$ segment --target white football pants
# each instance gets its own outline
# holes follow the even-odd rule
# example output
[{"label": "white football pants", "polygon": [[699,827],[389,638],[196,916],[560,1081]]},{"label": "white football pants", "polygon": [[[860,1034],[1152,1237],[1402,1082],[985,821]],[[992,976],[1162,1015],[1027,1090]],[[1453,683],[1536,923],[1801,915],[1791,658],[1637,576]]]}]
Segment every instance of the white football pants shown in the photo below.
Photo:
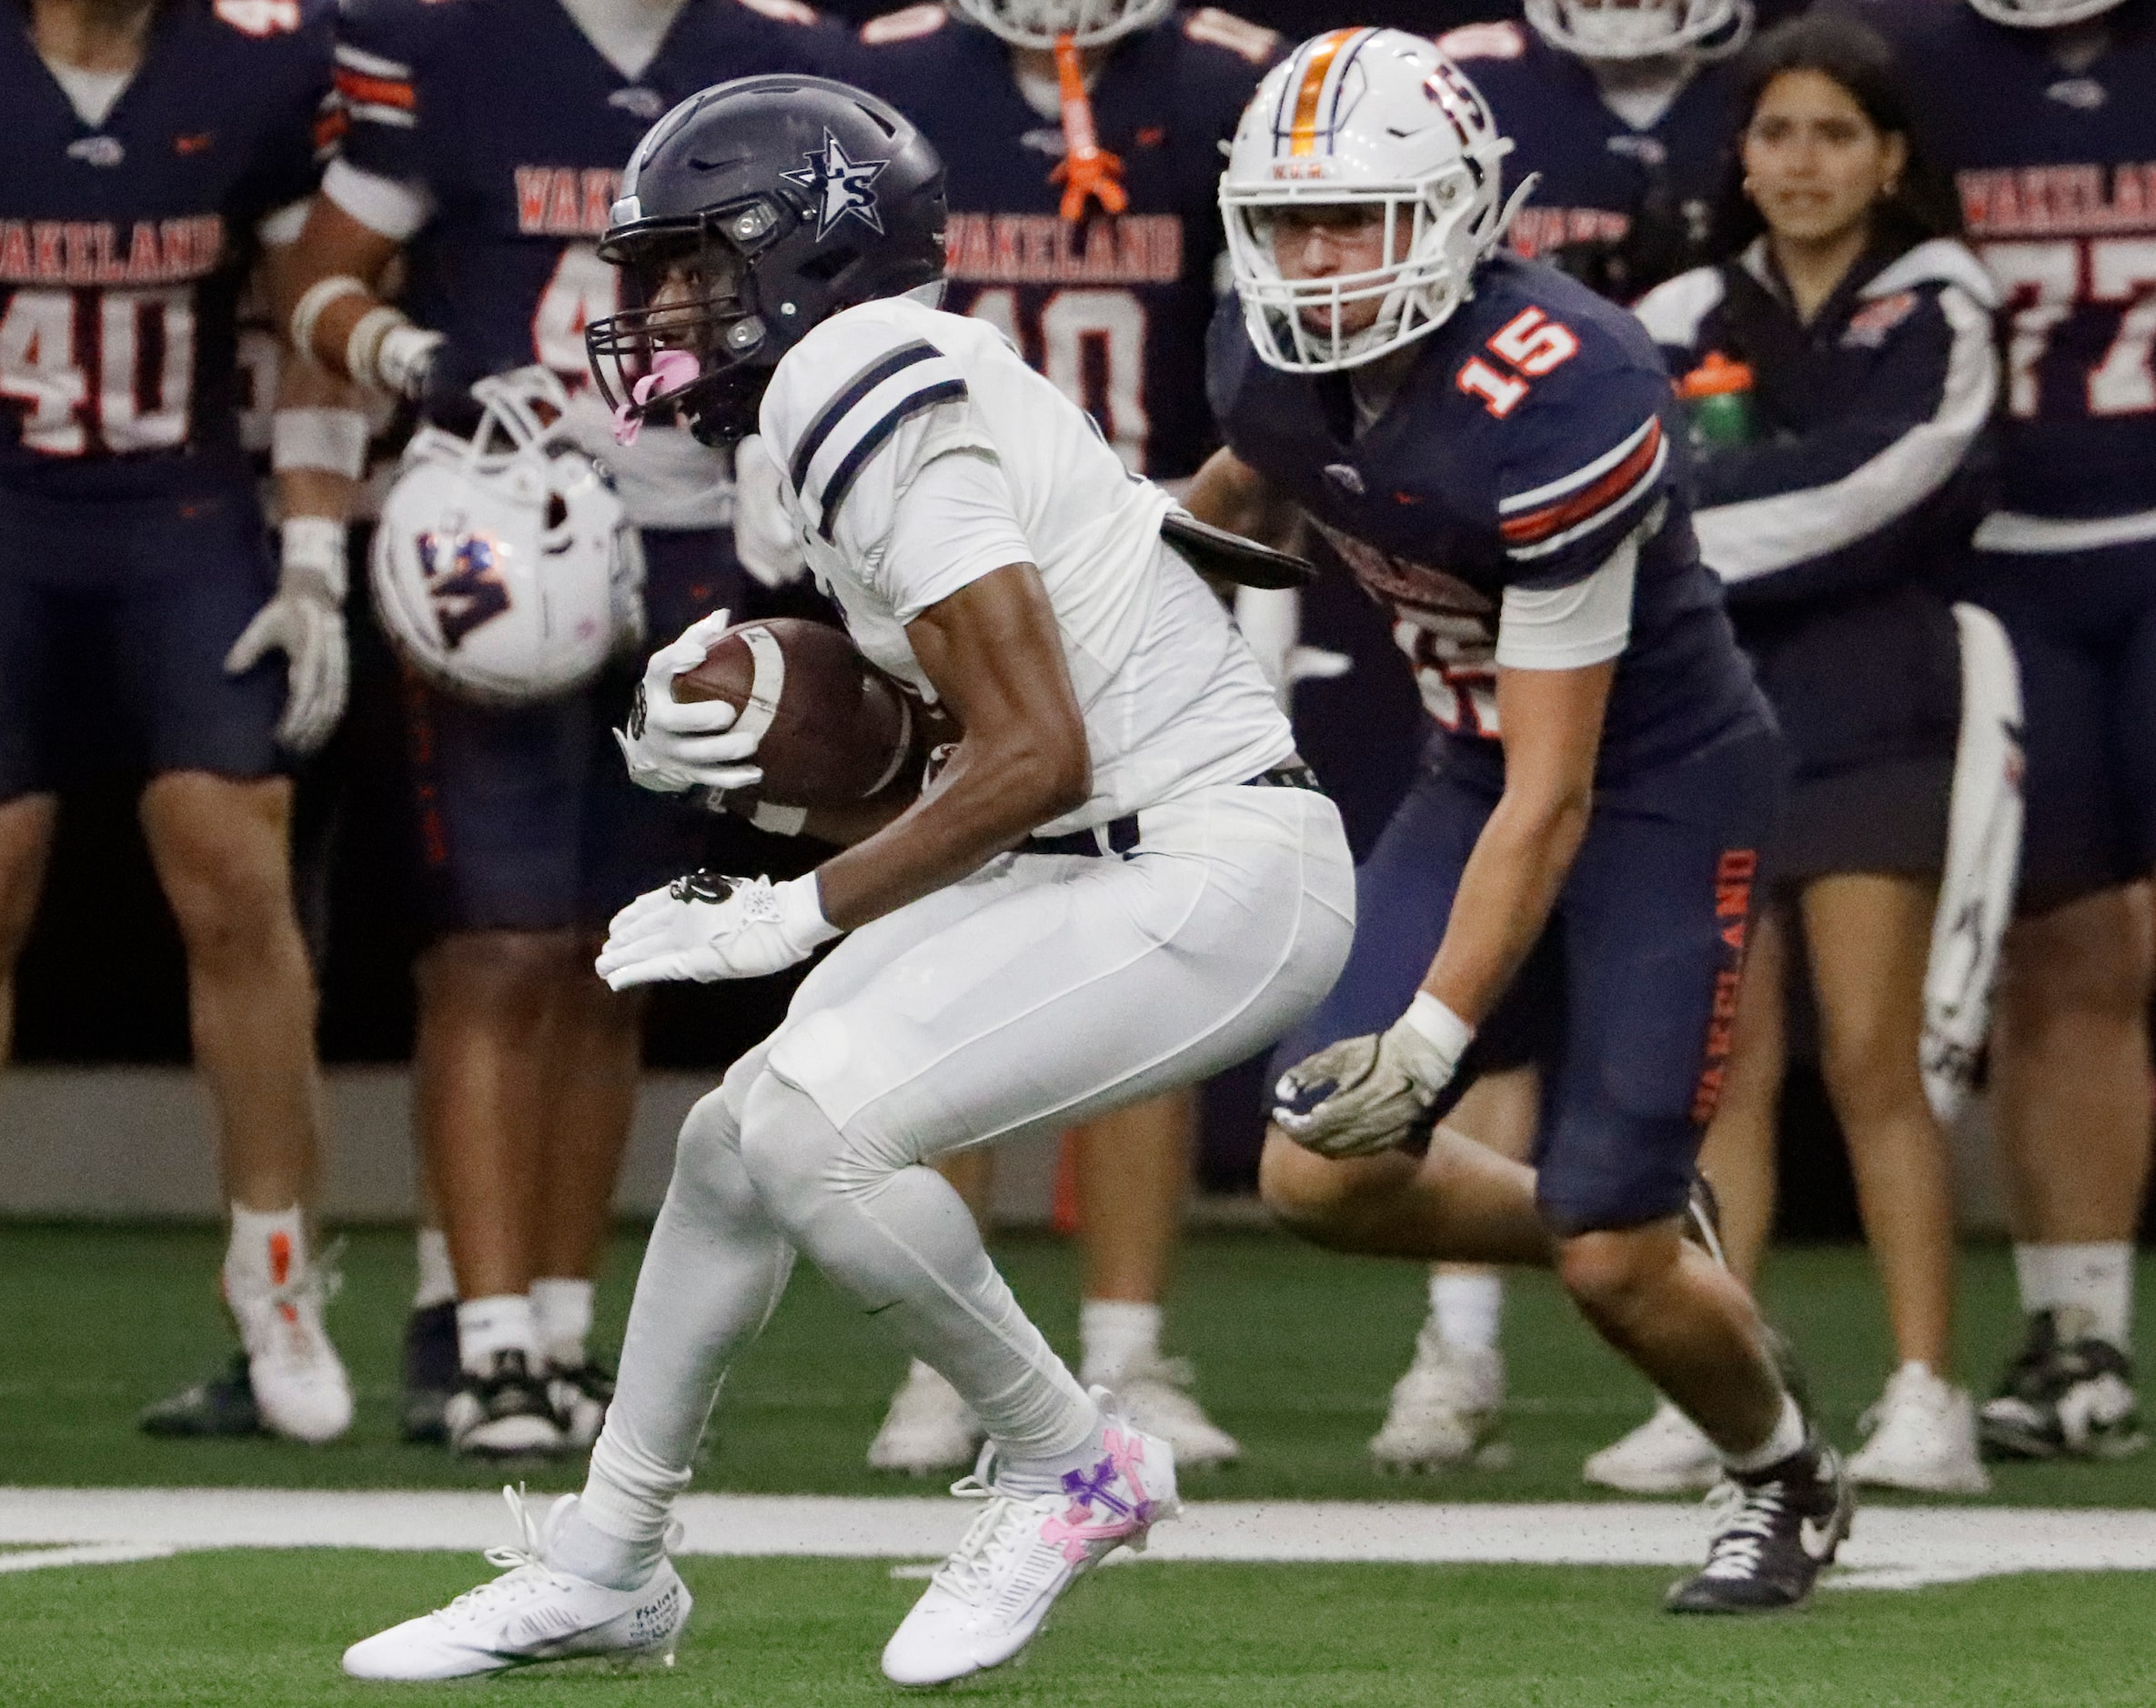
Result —
[{"label": "white football pants", "polygon": [[1010,1294],[959,1195],[922,1161],[953,1150],[1066,1127],[1112,1108],[1202,1079],[1258,1050],[1296,1024],[1326,993],[1345,961],[1355,929],[1353,866],[1335,808],[1320,795],[1295,789],[1224,786],[1142,814],[1140,848],[1128,859],[1012,855],[851,935],[806,979],[776,1034],[740,1060],[683,1124],[671,1183],[640,1271],[614,1401],[593,1457],[585,1508],[603,1529],[631,1539],[661,1533],[730,1361],[776,1308],[798,1247],[955,1386],[1007,1456],[1046,1459],[1081,1447],[1094,1425],[1093,1404]]}]

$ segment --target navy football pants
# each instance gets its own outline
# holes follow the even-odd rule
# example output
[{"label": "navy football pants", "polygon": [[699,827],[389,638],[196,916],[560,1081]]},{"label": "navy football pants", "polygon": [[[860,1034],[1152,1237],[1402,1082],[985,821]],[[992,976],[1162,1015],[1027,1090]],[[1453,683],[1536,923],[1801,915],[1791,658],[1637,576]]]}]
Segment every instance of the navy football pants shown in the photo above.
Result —
[{"label": "navy football pants", "polygon": [[[1542,1070],[1537,1197],[1545,1219],[1560,1235],[1634,1226],[1676,1212],[1687,1200],[1700,1137],[1720,1091],[1760,851],[1772,831],[1785,781],[1782,743],[1774,731],[1753,725],[1683,760],[1598,793],[1589,827],[1541,940],[1476,1039],[1440,1110],[1456,1103],[1479,1072],[1531,1061]],[[1445,771],[1440,759],[1426,762],[1357,877],[1357,928],[1349,962],[1326,1000],[1275,1052],[1273,1075],[1338,1040],[1385,1030],[1406,1009],[1440,945],[1466,861],[1497,799],[1490,788]]]}]

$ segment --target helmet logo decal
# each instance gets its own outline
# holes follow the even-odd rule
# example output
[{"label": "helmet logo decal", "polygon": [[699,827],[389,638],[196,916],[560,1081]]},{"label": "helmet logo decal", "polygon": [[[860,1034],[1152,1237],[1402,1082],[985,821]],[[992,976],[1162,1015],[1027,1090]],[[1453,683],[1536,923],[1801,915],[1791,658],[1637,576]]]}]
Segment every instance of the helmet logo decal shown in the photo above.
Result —
[{"label": "helmet logo decal", "polygon": [[816,238],[820,243],[845,216],[857,216],[875,233],[882,236],[884,227],[871,186],[890,164],[887,159],[852,161],[832,132],[826,127],[822,149],[806,152],[807,167],[781,174],[781,178],[807,188],[818,197]]},{"label": "helmet logo decal", "polygon": [[497,567],[498,543],[489,536],[470,532],[439,533],[429,530],[418,536],[418,551],[445,646],[454,650],[475,630],[507,611],[510,598]]}]

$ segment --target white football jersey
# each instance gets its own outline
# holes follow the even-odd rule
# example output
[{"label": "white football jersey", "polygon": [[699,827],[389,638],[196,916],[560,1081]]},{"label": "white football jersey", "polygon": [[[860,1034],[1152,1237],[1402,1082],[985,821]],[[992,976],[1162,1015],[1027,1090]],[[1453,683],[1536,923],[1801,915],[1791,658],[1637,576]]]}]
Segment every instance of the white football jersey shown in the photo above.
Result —
[{"label": "white football jersey", "polygon": [[[1051,834],[1098,825],[1198,789],[1242,782],[1291,756],[1294,738],[1253,655],[1204,582],[1159,538],[1172,499],[1156,486],[1130,473],[1082,410],[1030,367],[990,324],[900,297],[857,306],[821,323],[780,361],[761,408],[762,440],[782,473],[781,498],[801,533],[811,572],[841,608],[854,641],[876,665],[934,698],[906,637],[905,624],[959,588],[1013,561],[1036,564],[1056,618],[1092,754],[1093,796],[1082,809],[1043,828]],[[983,457],[999,470],[1010,504],[970,504],[931,514],[939,496],[924,487],[910,507],[906,498],[932,462],[958,453]]]}]

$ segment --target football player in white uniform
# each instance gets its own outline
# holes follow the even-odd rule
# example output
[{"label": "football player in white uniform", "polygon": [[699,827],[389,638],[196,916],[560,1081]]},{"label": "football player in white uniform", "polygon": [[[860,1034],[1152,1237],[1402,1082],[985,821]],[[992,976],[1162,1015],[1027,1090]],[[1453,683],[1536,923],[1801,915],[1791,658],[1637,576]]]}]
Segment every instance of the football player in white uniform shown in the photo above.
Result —
[{"label": "football player in white uniform", "polygon": [[[432,1679],[589,1653],[670,1652],[690,1606],[664,1539],[725,1369],[771,1313],[800,1248],[961,1392],[989,1435],[970,1493],[982,1510],[884,1651],[883,1671],[899,1683],[943,1683],[1010,1659],[1074,1577],[1174,1510],[1173,1450],[1129,1422],[1105,1389],[1083,1390],[1015,1303],[956,1191],[924,1161],[948,1150],[1051,1130],[1215,1071],[1282,1034],[1331,988],[1353,937],[1354,882],[1339,816],[1301,764],[1261,668],[1203,582],[1161,539],[1172,500],[1125,467],[1081,412],[984,323],[935,310],[944,261],[942,162],[899,113],[841,84],[776,75],[708,89],[660,121],[630,160],[605,245],[642,306],[591,326],[595,368],[626,418],[676,408],[709,440],[761,430],[812,568],[869,658],[948,708],[963,732],[928,789],[878,828],[808,819],[806,829],[854,845],[788,883],[696,877],[642,898],[617,917],[598,968],[613,986],[768,975],[846,938],[801,987],[785,1022],[691,1112],[636,1291],[617,1392],[581,1497],[564,1497],[494,1583],[352,1647],[344,1664],[355,1676]],[[675,704],[670,678],[702,659],[716,618],[652,659],[630,769],[660,787],[747,788],[761,779],[754,745],[720,703]]]}]

